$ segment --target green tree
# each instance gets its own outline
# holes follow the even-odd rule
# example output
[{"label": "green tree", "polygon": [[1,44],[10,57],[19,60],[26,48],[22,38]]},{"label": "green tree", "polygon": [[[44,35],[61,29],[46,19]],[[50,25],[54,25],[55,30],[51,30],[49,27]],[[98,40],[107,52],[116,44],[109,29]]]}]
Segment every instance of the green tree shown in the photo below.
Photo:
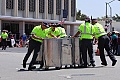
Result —
[{"label": "green tree", "polygon": [[86,20],[84,19],[89,16],[86,15],[81,13],[81,10],[78,10],[78,12],[76,12],[76,20]]},{"label": "green tree", "polygon": [[111,18],[116,21],[120,21],[120,17],[117,13],[116,15]]},{"label": "green tree", "polygon": [[77,13],[76,11],[76,20],[80,20],[81,12],[81,11],[80,9]]},{"label": "green tree", "polygon": [[89,17],[84,14],[82,14],[80,18],[80,20],[85,20],[86,17]]}]

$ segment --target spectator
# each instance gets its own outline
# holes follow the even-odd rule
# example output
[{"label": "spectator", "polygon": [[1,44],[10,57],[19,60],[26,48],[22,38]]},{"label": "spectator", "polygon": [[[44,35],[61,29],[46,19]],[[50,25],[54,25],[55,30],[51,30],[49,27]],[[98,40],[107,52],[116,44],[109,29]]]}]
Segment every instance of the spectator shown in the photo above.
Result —
[{"label": "spectator", "polygon": [[15,40],[13,35],[11,38],[11,46],[14,47],[15,45]]},{"label": "spectator", "polygon": [[116,55],[117,55],[117,48],[118,40],[118,36],[114,33],[116,32],[112,32],[112,44],[113,54]]},{"label": "spectator", "polygon": [[22,36],[23,47],[25,47],[26,42],[27,38],[27,35],[24,33]]},{"label": "spectator", "polygon": [[118,54],[116,55],[120,56],[120,34],[118,34]]},{"label": "spectator", "polygon": [[105,25],[104,30],[105,28],[105,32],[107,32],[108,28],[108,25]]}]

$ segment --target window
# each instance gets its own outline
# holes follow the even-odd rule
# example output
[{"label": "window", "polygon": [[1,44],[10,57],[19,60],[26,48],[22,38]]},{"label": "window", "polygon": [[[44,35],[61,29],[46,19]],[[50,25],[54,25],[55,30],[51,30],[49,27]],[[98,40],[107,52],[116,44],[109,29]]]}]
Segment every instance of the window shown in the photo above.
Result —
[{"label": "window", "polygon": [[67,15],[68,13],[69,1],[68,0],[64,0],[64,10],[67,10]]},{"label": "window", "polygon": [[29,0],[29,11],[34,12],[35,10],[35,0]]},{"label": "window", "polygon": [[53,0],[48,0],[48,12],[49,14],[53,14]]},{"label": "window", "polygon": [[18,10],[25,10],[25,0],[18,0]]},{"label": "window", "polygon": [[45,3],[44,0],[39,0],[39,11],[40,13],[44,13],[44,7]]},{"label": "window", "polygon": [[71,16],[74,17],[75,16],[76,6],[75,8],[76,3],[75,0],[71,0]]},{"label": "window", "polygon": [[9,9],[13,9],[13,0],[6,0],[6,8]]},{"label": "window", "polygon": [[56,0],[56,14],[59,15],[61,14],[61,0]]}]

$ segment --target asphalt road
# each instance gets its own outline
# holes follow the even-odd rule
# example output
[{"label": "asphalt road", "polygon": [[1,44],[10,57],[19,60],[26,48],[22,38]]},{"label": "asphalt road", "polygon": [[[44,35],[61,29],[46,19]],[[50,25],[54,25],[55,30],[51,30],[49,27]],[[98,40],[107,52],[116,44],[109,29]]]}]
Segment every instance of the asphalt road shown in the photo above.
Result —
[{"label": "asphalt road", "polygon": [[[95,59],[96,63],[95,61],[96,67],[94,68],[91,67],[87,68],[71,68],[58,70],[52,69],[45,71],[47,70],[43,70],[37,69],[33,71],[27,71],[27,69],[25,70],[23,70],[22,65],[22,61],[25,54],[26,54],[27,48],[7,48],[7,50],[5,51],[0,49],[0,80],[66,80],[70,79],[71,80],[119,80],[120,78],[120,57],[118,56],[116,56],[116,57],[118,61],[116,65],[115,66],[111,66],[112,63],[111,62],[108,56],[106,56],[106,58],[108,62],[108,66],[101,66],[99,56],[95,56]],[[31,58],[30,56],[30,59],[27,61],[29,62]],[[94,49],[94,51],[96,47],[95,45]],[[39,67],[39,65],[35,65],[38,67]],[[28,68],[28,65],[27,66]]]}]

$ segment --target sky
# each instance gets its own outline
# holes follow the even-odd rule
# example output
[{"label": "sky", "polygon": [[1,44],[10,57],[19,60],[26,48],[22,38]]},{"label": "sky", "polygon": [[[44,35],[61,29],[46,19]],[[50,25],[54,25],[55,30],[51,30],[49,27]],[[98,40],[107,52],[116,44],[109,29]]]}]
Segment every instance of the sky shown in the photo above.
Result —
[{"label": "sky", "polygon": [[[104,17],[106,15],[106,2],[109,3],[110,7],[109,6],[107,7],[107,14],[108,14],[108,16],[110,16],[110,7],[111,7],[111,10],[112,10],[112,16],[115,16],[115,14],[118,14],[120,16],[120,1],[117,0],[114,0],[114,1],[113,0],[76,0],[76,8],[77,8],[77,10],[81,10],[81,12],[82,14],[86,14],[87,16],[89,16],[89,17],[92,16],[94,18],[100,17],[101,18],[101,17]],[[112,3],[111,1],[113,1]],[[109,3],[110,1],[111,3]]]}]

